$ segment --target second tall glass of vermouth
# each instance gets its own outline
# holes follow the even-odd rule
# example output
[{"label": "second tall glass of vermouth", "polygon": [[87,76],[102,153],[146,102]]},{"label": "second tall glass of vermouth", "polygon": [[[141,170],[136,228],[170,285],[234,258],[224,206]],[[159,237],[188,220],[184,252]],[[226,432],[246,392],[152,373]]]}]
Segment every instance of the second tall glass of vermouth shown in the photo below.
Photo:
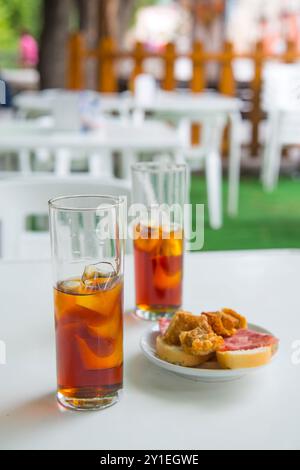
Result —
[{"label": "second tall glass of vermouth", "polygon": [[97,410],[117,403],[123,380],[123,268],[125,217],[125,198],[109,196],[84,196],[59,197],[50,201],[50,225],[54,274],[54,299],[57,367],[57,399],[62,406],[75,410]]},{"label": "second tall glass of vermouth", "polygon": [[184,243],[184,208],[187,192],[186,186],[187,172],[186,165],[161,162],[142,162],[132,166],[133,201],[136,215],[133,228],[133,236],[135,268],[136,314],[140,318],[148,320],[156,320],[160,318],[170,317],[181,307],[182,298],[183,265]]}]

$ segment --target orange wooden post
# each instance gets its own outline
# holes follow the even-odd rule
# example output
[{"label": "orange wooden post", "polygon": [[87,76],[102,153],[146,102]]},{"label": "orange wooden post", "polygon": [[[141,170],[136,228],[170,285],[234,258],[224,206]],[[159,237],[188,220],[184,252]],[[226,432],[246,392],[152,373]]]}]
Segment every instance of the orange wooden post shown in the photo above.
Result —
[{"label": "orange wooden post", "polygon": [[288,63],[292,63],[296,60],[298,55],[297,50],[297,46],[295,41],[294,41],[288,40],[290,41],[287,41],[286,47],[285,62]]},{"label": "orange wooden post", "polygon": [[[193,46],[193,50],[191,56],[193,70],[193,74],[192,79],[190,85],[192,92],[196,92],[195,93],[203,91],[205,87],[205,60],[203,46],[201,42],[195,42]],[[193,123],[191,127],[191,139],[192,145],[199,145],[201,140],[201,127],[198,123]]]},{"label": "orange wooden post", "polygon": [[144,47],[142,43],[141,42],[137,42],[133,51],[132,56],[134,63],[133,69],[132,72],[129,83],[129,89],[134,92],[134,86],[135,78],[139,75],[143,73],[143,63],[145,56]]},{"label": "orange wooden post", "polygon": [[232,63],[234,56],[234,47],[232,43],[227,41],[224,46],[224,50],[222,56],[223,56],[222,60],[222,64],[220,73],[220,77],[219,90],[223,94],[231,96],[235,96],[236,92],[235,80],[234,76]]},{"label": "orange wooden post", "polygon": [[71,35],[68,41],[68,52],[67,75],[67,88],[74,90],[81,90],[84,86],[84,69],[83,65],[84,61],[85,49],[84,38],[80,33],[76,33]]},{"label": "orange wooden post", "polygon": [[99,59],[99,84],[98,88],[100,92],[107,93],[112,93],[118,91],[118,86],[117,79],[115,71],[115,65],[114,63],[116,51],[115,44],[112,38],[107,37],[100,40],[98,53]]},{"label": "orange wooden post", "polygon": [[190,86],[193,92],[200,92],[204,90],[206,84],[205,79],[204,55],[203,46],[201,42],[195,42],[193,46],[193,50],[191,55],[193,70],[193,74]]},{"label": "orange wooden post", "polygon": [[[234,57],[234,47],[232,43],[227,40],[224,45],[224,49],[222,54],[220,76],[219,91],[224,94],[231,96],[235,96],[236,92],[236,88],[232,62]],[[225,130],[223,140],[223,155],[227,155],[229,147],[229,138],[230,124],[228,124]]]},{"label": "orange wooden post", "polygon": [[254,55],[255,71],[253,80],[251,86],[253,94],[252,110],[251,113],[252,131],[251,156],[257,156],[259,149],[259,126],[262,118],[261,103],[262,76],[264,56],[263,43],[261,41],[257,43],[256,48]]},{"label": "orange wooden post", "polygon": [[168,43],[166,46],[164,55],[163,56],[164,61],[165,65],[165,74],[164,78],[162,82],[162,88],[166,91],[170,91],[174,89],[176,85],[176,83],[174,69],[176,58],[176,54],[175,45],[172,43]]}]

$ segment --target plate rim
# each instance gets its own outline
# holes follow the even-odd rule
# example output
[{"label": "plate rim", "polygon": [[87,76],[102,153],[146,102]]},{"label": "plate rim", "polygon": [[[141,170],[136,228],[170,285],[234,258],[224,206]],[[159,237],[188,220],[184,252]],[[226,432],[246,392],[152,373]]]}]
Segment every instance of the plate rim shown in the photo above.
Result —
[{"label": "plate rim", "polygon": [[[229,369],[206,369],[182,366],[170,363],[149,352],[144,346],[146,343],[149,347],[149,341],[146,341],[150,334],[157,333],[159,332],[159,326],[157,323],[143,333],[140,339],[140,349],[146,358],[159,367],[167,370],[170,372],[185,376],[190,376],[202,378],[216,378],[232,377],[244,375],[260,370],[270,365],[278,354],[278,349],[268,364],[251,368]],[[258,332],[275,336],[269,330],[259,325],[253,323],[249,323],[248,328]]]}]

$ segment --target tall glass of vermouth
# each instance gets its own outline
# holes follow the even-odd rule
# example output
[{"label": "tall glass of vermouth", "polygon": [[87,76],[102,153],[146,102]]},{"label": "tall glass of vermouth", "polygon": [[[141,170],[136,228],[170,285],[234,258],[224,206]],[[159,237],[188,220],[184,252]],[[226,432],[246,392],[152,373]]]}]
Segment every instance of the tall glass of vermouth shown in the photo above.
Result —
[{"label": "tall glass of vermouth", "polygon": [[85,195],[54,198],[49,201],[52,254],[54,273],[54,300],[57,366],[57,398],[59,403],[67,408],[78,410],[95,410],[105,408],[114,404],[118,401],[123,379],[123,268],[125,229],[125,216],[126,202],[124,197]]},{"label": "tall glass of vermouth", "polygon": [[175,311],[179,309],[182,303],[183,260],[184,248],[184,205],[186,201],[187,189],[186,181],[187,177],[186,165],[162,162],[141,162],[132,166],[133,201],[135,205],[135,217],[133,223],[133,236],[135,271],[136,315],[142,319],[153,320],[166,317],[172,317]]}]

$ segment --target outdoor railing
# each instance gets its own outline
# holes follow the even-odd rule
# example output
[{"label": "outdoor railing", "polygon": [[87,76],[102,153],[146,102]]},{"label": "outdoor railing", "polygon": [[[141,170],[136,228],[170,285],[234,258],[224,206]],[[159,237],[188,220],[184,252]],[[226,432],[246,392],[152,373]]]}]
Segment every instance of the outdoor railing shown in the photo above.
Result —
[{"label": "outdoor railing", "polygon": [[207,83],[205,66],[210,62],[220,64],[218,90],[225,95],[236,96],[237,88],[233,70],[233,64],[236,59],[251,59],[254,64],[254,76],[249,86],[252,91],[252,105],[248,116],[252,123],[252,136],[251,151],[252,155],[257,155],[259,147],[259,125],[263,115],[261,108],[261,95],[263,66],[266,61],[273,60],[290,63],[300,59],[300,54],[294,42],[287,42],[285,52],[281,54],[266,54],[262,42],[258,42],[251,53],[241,54],[236,53],[232,43],[226,42],[222,51],[216,53],[205,51],[201,42],[195,42],[191,53],[181,53],[177,51],[175,45],[171,43],[167,44],[163,52],[157,53],[146,50],[142,43],[137,43],[132,51],[119,51],[111,38],[105,38],[101,40],[98,47],[94,49],[88,49],[85,43],[84,36],[79,33],[71,35],[69,42],[68,85],[70,89],[83,89],[85,85],[84,66],[86,59],[92,58],[97,60],[99,73],[98,80],[98,91],[110,93],[118,91],[118,78],[116,65],[119,60],[130,59],[134,62],[129,82],[129,86],[132,90],[135,77],[142,72],[145,60],[152,58],[161,60],[164,64],[164,74],[161,85],[164,90],[171,91],[176,87],[175,66],[176,60],[182,58],[189,58],[192,63],[192,77],[190,83],[191,92],[202,92],[206,87]]}]

